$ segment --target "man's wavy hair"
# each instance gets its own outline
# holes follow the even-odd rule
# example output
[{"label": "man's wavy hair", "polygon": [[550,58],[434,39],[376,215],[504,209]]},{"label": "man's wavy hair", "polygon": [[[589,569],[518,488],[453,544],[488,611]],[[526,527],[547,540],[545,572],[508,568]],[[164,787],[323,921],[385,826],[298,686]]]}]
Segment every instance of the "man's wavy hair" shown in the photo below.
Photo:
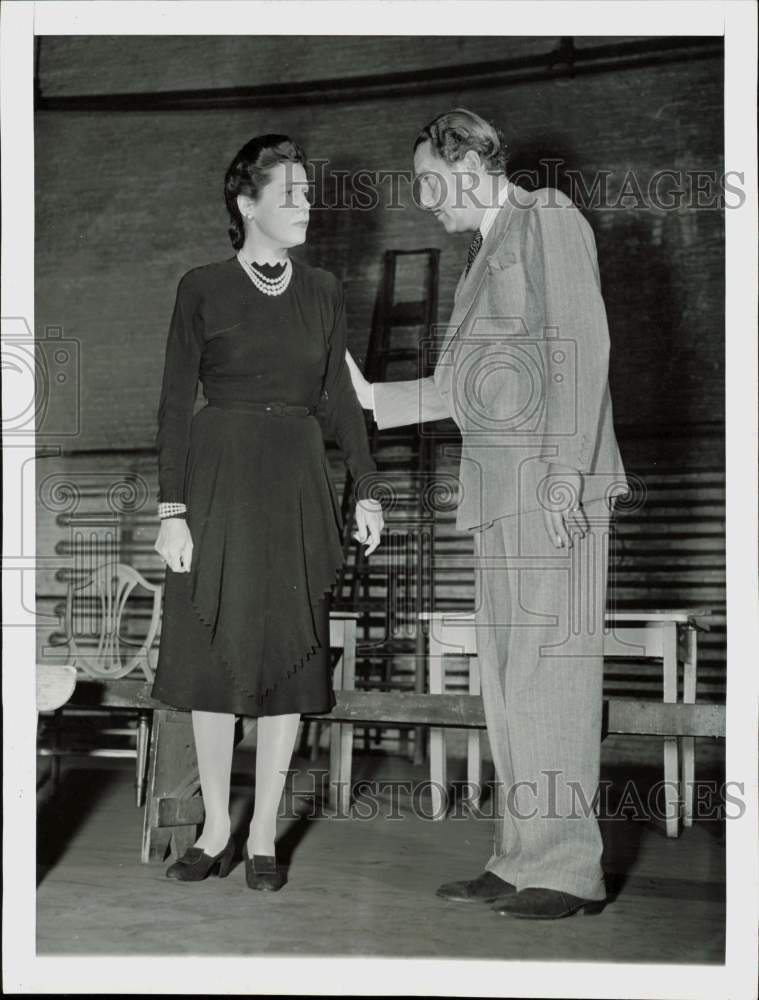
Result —
[{"label": "man's wavy hair", "polygon": [[462,159],[470,149],[478,153],[487,171],[496,174],[506,174],[507,148],[503,134],[487,121],[475,113],[464,108],[455,108],[436,117],[420,131],[414,143],[414,152],[423,142],[430,141],[433,152],[450,165]]}]

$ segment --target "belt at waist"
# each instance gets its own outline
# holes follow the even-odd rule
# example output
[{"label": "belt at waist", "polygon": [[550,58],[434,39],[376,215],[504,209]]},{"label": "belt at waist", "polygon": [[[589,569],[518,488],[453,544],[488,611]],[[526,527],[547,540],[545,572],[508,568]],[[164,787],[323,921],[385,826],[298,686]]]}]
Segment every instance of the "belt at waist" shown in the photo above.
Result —
[{"label": "belt at waist", "polygon": [[214,407],[242,412],[256,412],[267,413],[274,416],[294,416],[305,417],[314,415],[315,408],[302,405],[297,405],[278,402],[271,402],[263,403],[241,400],[217,399],[208,399],[207,405]]}]

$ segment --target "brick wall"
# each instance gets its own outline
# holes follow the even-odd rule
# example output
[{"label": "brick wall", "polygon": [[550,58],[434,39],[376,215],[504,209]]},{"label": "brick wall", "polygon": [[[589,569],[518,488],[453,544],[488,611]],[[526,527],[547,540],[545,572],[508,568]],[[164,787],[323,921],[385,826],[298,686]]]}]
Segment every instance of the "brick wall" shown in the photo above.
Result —
[{"label": "brick wall", "polygon": [[[509,86],[300,107],[192,112],[39,113],[36,123],[37,336],[53,325],[80,343],[80,433],[66,447],[113,450],[151,447],[167,326],[177,280],[188,267],[230,254],[221,188],[224,169],[239,145],[256,132],[275,129],[293,134],[312,157],[329,158],[332,169],[408,170],[410,147],[419,126],[447,106],[464,104],[501,123],[510,139],[514,167],[531,166],[539,156],[559,157],[588,179],[598,170],[609,170],[609,189],[616,192],[631,169],[643,188],[658,169],[722,170],[721,59],[705,58],[655,66]],[[620,438],[682,425],[694,427],[693,461],[698,461],[698,424],[722,420],[723,403],[723,222],[719,211],[684,209],[667,213],[623,208],[587,211],[596,234],[612,339],[612,390]],[[423,45],[409,39],[159,38],[120,39],[44,38],[40,55],[41,91],[46,95],[260,84],[465,63],[549,50],[557,39],[431,39]],[[446,237],[437,224],[415,208],[405,187],[400,210],[314,211],[307,255],[343,278],[348,296],[351,348],[360,357],[365,349],[384,248],[430,245],[443,247],[440,319],[446,320],[467,239]]]},{"label": "brick wall", "polygon": [[[546,81],[415,94],[271,109],[125,113],[45,112],[36,118],[36,335],[59,331],[78,342],[78,366],[53,407],[77,433],[39,440],[90,455],[52,456],[38,463],[39,498],[38,553],[61,558],[37,580],[40,642],[46,643],[60,612],[65,574],[75,563],[66,541],[72,530],[52,492],[59,476],[84,497],[72,517],[103,510],[103,495],[111,486],[127,496],[132,479],[151,494],[155,491],[154,433],[166,332],[178,278],[191,266],[231,254],[221,188],[225,168],[237,148],[254,133],[273,130],[288,132],[334,170],[409,170],[411,145],[420,125],[448,106],[467,105],[500,124],[510,139],[513,169],[533,167],[539,158],[560,159],[589,182],[597,171],[607,170],[609,191],[616,193],[631,170],[642,188],[660,169],[722,171],[722,60],[704,58]],[[586,211],[596,236],[612,341],[611,381],[618,436],[628,470],[720,467],[723,454],[723,219],[719,211],[686,209],[666,213],[623,207]],[[272,84],[441,67],[548,52],[559,39],[439,38],[428,39],[228,38],[43,38],[40,53],[40,88],[46,96],[141,92]],[[440,320],[446,319],[469,237],[450,237],[410,203],[408,188],[401,188],[401,208],[369,211],[314,210],[306,255],[344,280],[348,301],[351,348],[359,358],[364,353],[385,248],[441,247]],[[152,503],[138,498],[134,530],[120,526],[124,556],[157,580],[161,574],[152,547],[156,527]],[[725,658],[721,618],[710,654],[721,679]],[[576,39],[585,48],[611,41]]]}]

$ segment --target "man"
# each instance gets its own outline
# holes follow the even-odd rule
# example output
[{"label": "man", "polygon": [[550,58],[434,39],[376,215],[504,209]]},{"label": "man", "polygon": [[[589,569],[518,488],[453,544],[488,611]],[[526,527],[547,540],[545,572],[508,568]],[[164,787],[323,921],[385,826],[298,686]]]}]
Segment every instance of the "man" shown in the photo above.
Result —
[{"label": "man", "polygon": [[463,108],[436,117],[417,137],[413,159],[423,207],[433,212],[447,232],[475,231],[457,288],[452,314],[433,377],[415,381],[368,384],[349,357],[354,384],[363,406],[372,407],[380,429],[452,416],[463,435],[457,528],[473,532],[475,546],[477,647],[486,723],[498,781],[499,810],[493,853],[479,877],[441,885],[437,894],[451,901],[488,903],[501,915],[545,920],[602,908],[605,897],[601,836],[592,806],[599,775],[602,705],[603,631],[609,517],[614,495],[627,489],[614,431],[607,378],[609,342],[592,229],[571,201],[553,188],[529,192],[507,180],[503,138],[486,120]]}]

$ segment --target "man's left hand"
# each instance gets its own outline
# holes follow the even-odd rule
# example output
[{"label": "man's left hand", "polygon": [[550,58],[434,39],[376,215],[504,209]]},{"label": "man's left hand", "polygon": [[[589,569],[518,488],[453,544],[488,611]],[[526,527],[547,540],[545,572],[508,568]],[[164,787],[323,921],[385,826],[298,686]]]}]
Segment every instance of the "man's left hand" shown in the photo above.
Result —
[{"label": "man's left hand", "polygon": [[[572,547],[574,533],[584,537],[589,529],[588,521],[582,506],[583,478],[579,471],[570,467],[551,463],[548,467],[548,494],[551,499],[550,504],[543,507],[543,512],[545,527],[552,544],[556,547]],[[565,506],[560,504],[565,500]]]}]

